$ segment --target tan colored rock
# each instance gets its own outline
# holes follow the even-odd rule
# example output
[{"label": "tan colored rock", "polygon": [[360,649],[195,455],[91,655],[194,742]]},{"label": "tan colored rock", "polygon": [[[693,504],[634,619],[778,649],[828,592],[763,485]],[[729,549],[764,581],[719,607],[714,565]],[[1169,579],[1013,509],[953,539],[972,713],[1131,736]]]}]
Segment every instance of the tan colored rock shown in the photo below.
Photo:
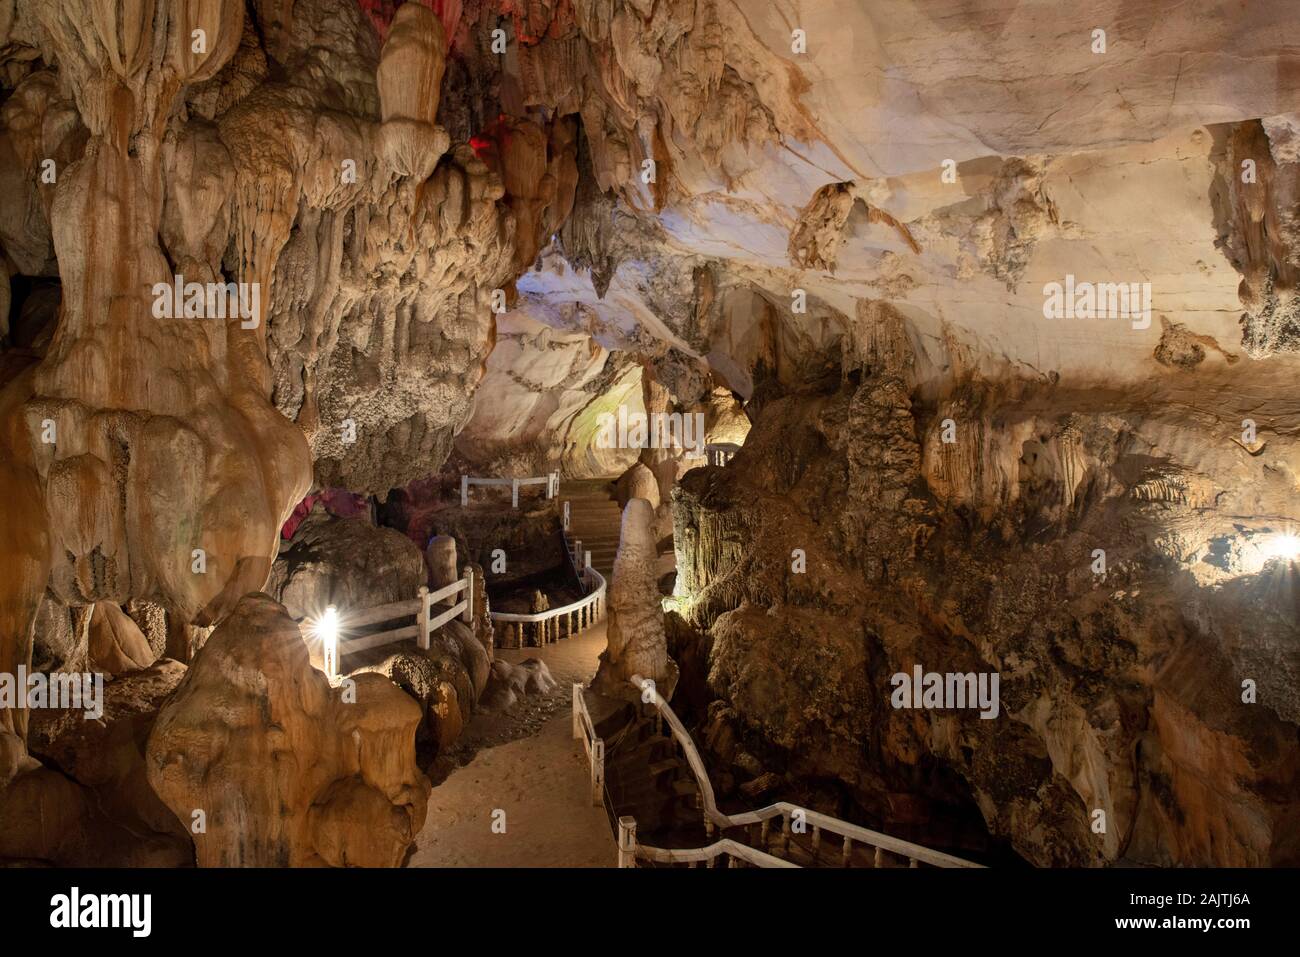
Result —
[{"label": "tan colored rock", "polygon": [[437,692],[429,706],[428,716],[433,738],[440,750],[450,747],[460,736],[463,731],[463,719],[457,691],[451,683],[442,680],[437,687]]},{"label": "tan colored rock", "polygon": [[678,678],[678,666],[669,658],[657,583],[653,509],[645,499],[631,499],[624,510],[619,544],[608,594],[607,649],[601,654],[599,667],[591,686],[595,689],[610,696],[639,700],[640,694],[629,682],[634,675],[654,681],[658,690],[666,699],[671,697]]},{"label": "tan colored rock", "polygon": [[30,750],[59,769],[39,767],[18,776],[7,789],[0,785],[0,859],[61,866],[117,867],[128,866],[177,867],[193,864],[193,847],[187,830],[153,792],[147,780],[144,755],[145,744],[159,708],[183,677],[186,668],[177,662],[167,660],[104,684],[102,717],[88,721],[83,710],[44,709],[31,712]]},{"label": "tan colored rock", "polygon": [[536,658],[529,658],[515,664],[500,659],[493,662],[490,679],[479,706],[488,713],[497,713],[509,710],[522,698],[535,694],[548,694],[555,690],[557,683],[544,662]]},{"label": "tan colored rock", "polygon": [[355,679],[356,702],[349,705],[310,662],[306,640],[282,606],[262,594],[244,597],[230,617],[217,628],[194,660],[183,683],[158,716],[147,749],[150,784],[178,818],[187,822],[196,808],[206,812],[206,833],[194,836],[198,866],[397,866],[423,822],[429,783],[415,764],[414,738],[421,708],[407,695],[381,675],[360,674]]},{"label": "tan colored rock", "polygon": [[318,617],[330,604],[336,606],[345,619],[349,610],[414,599],[425,579],[419,548],[409,538],[393,529],[374,526],[362,517],[337,518],[317,504],[295,531],[292,539],[281,549],[265,591],[284,604],[289,613],[296,618]]},{"label": "tan colored rock", "polygon": [[431,9],[420,4],[405,4],[398,9],[383,49],[376,77],[383,121],[379,134],[380,149],[387,164],[400,175],[413,177],[420,181],[426,179],[450,143],[447,133],[436,124],[441,85],[446,61],[447,43],[441,21]]},{"label": "tan colored rock", "polygon": [[645,499],[653,509],[658,509],[660,502],[660,494],[659,483],[654,473],[643,462],[637,462],[620,477],[617,484],[617,497],[624,506],[630,501],[637,498]]},{"label": "tan colored rock", "polygon": [[89,623],[89,654],[92,668],[112,675],[145,669],[154,662],[155,656],[147,640],[134,621],[116,604],[109,602],[100,602],[95,604]]},{"label": "tan colored rock", "polygon": [[452,536],[439,535],[431,538],[424,552],[425,561],[428,571],[428,582],[431,590],[437,590],[458,580],[460,576],[458,572],[456,542]]}]

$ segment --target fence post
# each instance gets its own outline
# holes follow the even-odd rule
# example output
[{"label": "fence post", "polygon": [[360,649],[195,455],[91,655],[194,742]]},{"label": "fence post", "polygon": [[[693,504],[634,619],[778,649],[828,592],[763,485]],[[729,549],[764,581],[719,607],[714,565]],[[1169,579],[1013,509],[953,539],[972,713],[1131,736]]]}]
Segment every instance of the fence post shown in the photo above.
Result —
[{"label": "fence post", "polygon": [[599,806],[603,804],[602,794],[604,787],[604,740],[598,737],[593,743],[591,776],[592,792],[592,801],[594,806]]},{"label": "fence post", "polygon": [[635,819],[630,816],[620,816],[618,823],[619,828],[618,843],[618,868],[635,868],[636,833],[637,827]]},{"label": "fence post", "polygon": [[430,641],[428,587],[421,585],[418,593],[420,605],[417,615],[417,622],[419,630],[418,646],[425,651],[430,648]]},{"label": "fence post", "polygon": [[338,661],[339,655],[337,633],[326,638],[323,643],[323,663],[325,673],[332,686],[336,681],[338,676]]},{"label": "fence post", "polygon": [[472,566],[466,565],[463,570],[463,575],[466,585],[465,589],[466,603],[466,608],[461,618],[462,622],[472,625],[473,621],[474,607],[474,590],[475,578]]},{"label": "fence post", "polygon": [[583,685],[579,683],[574,683],[572,687],[573,691],[572,721],[573,727],[573,738],[576,740],[582,737],[583,732],[580,714],[580,708],[583,702]]},{"label": "fence post", "polygon": [[461,476],[461,504],[463,508],[468,505],[468,498],[469,476]]},{"label": "fence post", "polygon": [[512,507],[517,508],[519,499],[519,484],[518,479],[512,479]]}]

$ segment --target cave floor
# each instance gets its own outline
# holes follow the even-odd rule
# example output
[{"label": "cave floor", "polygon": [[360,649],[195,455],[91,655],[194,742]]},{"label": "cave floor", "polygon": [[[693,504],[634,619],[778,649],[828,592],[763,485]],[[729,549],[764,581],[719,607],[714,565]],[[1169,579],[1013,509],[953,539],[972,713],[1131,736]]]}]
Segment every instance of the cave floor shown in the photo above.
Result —
[{"label": "cave floor", "polygon": [[[507,713],[474,715],[457,747],[462,758],[472,754],[463,766],[451,768],[431,792],[426,820],[407,867],[553,867],[616,866],[617,846],[604,807],[591,805],[588,764],[580,745],[572,737],[572,684],[590,682],[607,639],[603,621],[582,635],[539,648],[499,649],[495,655],[513,663],[533,656],[544,660],[559,685],[553,693],[524,699]],[[493,832],[494,811],[505,811],[505,833]]]}]

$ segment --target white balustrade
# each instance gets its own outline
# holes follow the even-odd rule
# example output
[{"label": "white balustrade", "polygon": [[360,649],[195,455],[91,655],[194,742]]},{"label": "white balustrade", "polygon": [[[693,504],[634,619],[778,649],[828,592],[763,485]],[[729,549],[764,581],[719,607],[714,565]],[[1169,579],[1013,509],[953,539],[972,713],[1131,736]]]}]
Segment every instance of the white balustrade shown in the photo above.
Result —
[{"label": "white balustrade", "polygon": [[[701,798],[707,833],[728,828],[761,825],[760,844],[767,845],[770,823],[775,817],[781,820],[781,846],[788,850],[792,821],[797,815],[804,827],[812,829],[814,844],[819,845],[822,831],[843,837],[842,864],[849,866],[854,841],[874,848],[873,866],[884,866],[886,852],[907,859],[911,868],[923,863],[943,868],[977,868],[981,865],[968,861],[785,802],[780,802],[758,810],[729,815],[718,810],[712,786],[702,759],[689,734],[671,708],[650,682],[635,674],[630,681],[645,702],[648,698],[669,727],[695,777]],[[795,866],[788,862],[724,838],[709,847],[697,849],[658,849],[635,845],[634,857],[669,863],[709,862],[726,853],[733,867],[739,861],[764,866]]]},{"label": "white balustrade", "polygon": [[[415,599],[390,603],[349,613],[338,613],[338,630],[351,630],[414,615],[415,623],[379,632],[350,638],[339,635],[336,640],[330,641],[325,651],[324,664],[327,676],[333,683],[338,677],[339,659],[345,655],[413,638],[421,649],[429,649],[431,633],[457,617],[472,626],[474,602],[474,574],[471,567],[466,566],[461,579],[433,591],[422,585]],[[434,613],[435,606],[463,594],[460,600]]]},{"label": "white balustrade", "polygon": [[546,500],[552,500],[559,492],[559,472],[553,472],[544,476],[517,478],[500,478],[461,476],[461,491],[460,495],[462,508],[469,505],[469,490],[471,486],[498,487],[507,487],[511,488],[512,507],[518,508],[519,502],[519,489],[526,487],[540,485],[545,487],[544,496]]}]

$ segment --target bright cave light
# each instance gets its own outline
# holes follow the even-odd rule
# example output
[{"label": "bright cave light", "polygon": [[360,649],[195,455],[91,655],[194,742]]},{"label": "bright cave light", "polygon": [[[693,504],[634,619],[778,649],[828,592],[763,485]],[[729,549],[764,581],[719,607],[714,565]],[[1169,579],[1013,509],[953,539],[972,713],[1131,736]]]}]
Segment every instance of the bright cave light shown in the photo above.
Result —
[{"label": "bright cave light", "polygon": [[1300,536],[1289,533],[1279,533],[1268,536],[1261,547],[1261,551],[1266,560],[1273,558],[1280,558],[1287,561],[1294,561],[1300,558]]},{"label": "bright cave light", "polygon": [[331,605],[327,607],[325,611],[314,623],[313,630],[315,636],[322,642],[324,670],[331,683],[338,675],[338,651],[339,617],[337,608]]}]

